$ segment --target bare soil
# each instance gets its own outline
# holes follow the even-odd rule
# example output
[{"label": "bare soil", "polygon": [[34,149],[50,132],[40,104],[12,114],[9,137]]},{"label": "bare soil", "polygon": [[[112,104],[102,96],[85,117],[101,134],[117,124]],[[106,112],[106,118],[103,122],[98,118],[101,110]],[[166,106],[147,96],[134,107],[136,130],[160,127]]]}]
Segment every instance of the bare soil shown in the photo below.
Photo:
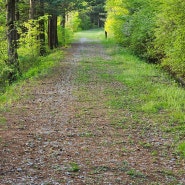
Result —
[{"label": "bare soil", "polygon": [[[79,61],[91,62],[98,57],[104,60],[111,60],[111,57],[106,54],[101,44],[88,42],[88,40],[84,38],[67,50],[65,59],[61,61],[60,65],[53,69],[52,75],[39,79],[36,84],[27,82],[24,88],[30,90],[27,98],[22,98],[19,102],[15,102],[4,115],[7,121],[7,127],[0,130],[2,140],[0,143],[0,185],[44,185],[48,184],[53,185],[85,185],[92,184],[96,185],[100,184],[115,185],[123,184],[127,185],[154,184],[185,184],[184,169],[184,164],[178,162],[178,160],[172,156],[165,157],[162,153],[155,158],[155,151],[163,151],[163,147],[167,151],[172,140],[169,139],[164,140],[158,132],[157,136],[148,129],[145,135],[140,135],[141,130],[139,126],[132,127],[125,129],[113,125],[113,120],[116,120],[121,114],[128,118],[132,116],[129,112],[125,111],[113,113],[110,107],[105,105],[107,99],[104,94],[104,88],[108,86],[125,90],[125,87],[117,82],[112,83],[97,82],[96,79],[85,85],[75,81],[78,74],[79,66]],[[144,144],[150,142],[155,149],[152,154],[150,146]]]}]

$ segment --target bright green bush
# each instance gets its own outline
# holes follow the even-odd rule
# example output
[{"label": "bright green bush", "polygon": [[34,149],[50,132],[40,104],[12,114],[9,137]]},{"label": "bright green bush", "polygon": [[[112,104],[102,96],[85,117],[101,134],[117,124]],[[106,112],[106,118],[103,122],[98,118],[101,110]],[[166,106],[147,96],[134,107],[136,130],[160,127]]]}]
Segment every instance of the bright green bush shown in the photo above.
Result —
[{"label": "bright green bush", "polygon": [[[7,60],[7,48],[6,35],[5,20],[6,20],[4,15],[2,14],[0,14],[0,94],[3,90],[4,92],[4,88],[7,83],[8,70],[12,70],[8,68],[5,61]],[[3,1],[0,1],[0,6],[2,2]]]},{"label": "bright green bush", "polygon": [[81,20],[79,16],[79,13],[76,11],[71,12],[68,16],[68,20],[66,26],[69,30],[70,28],[72,32],[76,32],[82,30],[80,28]]},{"label": "bright green bush", "polygon": [[146,0],[140,0],[134,1],[128,0],[128,4],[127,7],[129,11],[129,15],[127,16],[127,20],[124,27],[124,33],[123,37],[125,37],[124,41],[124,45],[129,47],[133,52],[139,56],[140,56],[149,60],[155,60],[156,57],[149,52],[150,49],[150,51],[154,48],[153,44],[155,28],[156,28],[156,15],[158,11],[158,7],[159,5],[158,0],[152,0],[154,1]]},{"label": "bright green bush", "polygon": [[115,0],[106,0],[106,9],[108,13],[105,28],[108,32],[109,37],[112,35],[117,42],[128,48],[132,51],[137,55],[150,61],[159,63],[169,71],[179,77],[185,78],[185,12],[184,14],[185,6],[185,1],[179,0]]},{"label": "bright green bush", "polygon": [[108,37],[113,36],[118,43],[123,43],[125,39],[123,36],[124,25],[126,21],[127,13],[128,15],[128,10],[126,8],[126,4],[121,0],[107,0],[106,5],[107,15],[107,19],[105,23],[105,29],[108,33]]},{"label": "bright green bush", "polygon": [[167,0],[162,3],[161,7],[161,11],[158,16],[157,27],[155,34],[156,35],[155,46],[158,51],[159,52],[164,56],[162,59],[162,66],[174,73],[178,76],[185,77],[185,23],[185,12],[184,14],[185,6],[185,1],[179,0]]}]

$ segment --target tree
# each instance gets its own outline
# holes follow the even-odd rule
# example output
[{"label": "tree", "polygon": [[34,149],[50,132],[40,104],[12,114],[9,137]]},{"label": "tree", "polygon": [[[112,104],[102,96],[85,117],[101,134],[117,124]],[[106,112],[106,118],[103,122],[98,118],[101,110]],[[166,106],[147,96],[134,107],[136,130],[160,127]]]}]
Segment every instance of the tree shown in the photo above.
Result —
[{"label": "tree", "polygon": [[92,24],[98,27],[100,27],[104,26],[104,21],[103,23],[100,19],[100,15],[98,14],[106,12],[105,11],[104,7],[105,5],[105,0],[94,0],[92,1],[88,1],[88,6],[90,6],[90,10],[89,14],[91,21]]},{"label": "tree", "polygon": [[18,57],[17,50],[17,37],[16,22],[15,24],[16,18],[16,0],[7,0],[7,32],[8,50],[8,58],[6,62],[10,69],[8,77],[9,81],[9,83],[11,83],[16,80],[16,78],[19,72],[20,72],[19,67]]},{"label": "tree", "polygon": [[35,4],[36,4],[35,0],[30,0],[30,4],[29,13],[29,19],[35,19],[35,8],[36,8]]},{"label": "tree", "polygon": [[185,6],[185,1],[181,0],[169,0],[167,1],[162,1],[161,8],[160,6],[161,11],[158,15],[156,32],[155,33],[156,38],[155,41],[155,48],[158,52],[160,55],[164,56],[161,61],[162,61],[162,66],[166,68],[167,70],[172,72],[174,74],[183,78],[185,78],[185,24],[185,12],[184,14]]},{"label": "tree", "polygon": [[[45,22],[43,18],[42,18],[40,19],[39,20],[39,38],[38,38],[40,42],[40,55],[42,56],[46,53],[45,42]],[[39,16],[42,17],[43,17],[45,13],[44,10],[44,2],[41,0],[39,0]]]}]

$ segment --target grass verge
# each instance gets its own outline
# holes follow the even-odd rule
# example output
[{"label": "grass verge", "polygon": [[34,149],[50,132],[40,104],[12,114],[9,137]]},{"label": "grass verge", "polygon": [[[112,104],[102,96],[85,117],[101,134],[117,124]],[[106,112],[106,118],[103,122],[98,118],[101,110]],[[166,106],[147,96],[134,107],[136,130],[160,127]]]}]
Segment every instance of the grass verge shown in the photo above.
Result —
[{"label": "grass verge", "polygon": [[[178,155],[181,153],[184,157],[184,144],[182,141],[185,135],[185,90],[176,83],[174,79],[173,79],[158,66],[146,63],[146,62],[131,54],[123,48],[117,45],[111,40],[104,40],[103,43],[106,49],[107,54],[111,57],[111,59],[93,58],[93,61],[88,62],[85,60],[81,62],[77,80],[78,83],[87,85],[92,83],[101,84],[100,86],[104,87],[104,97],[106,100],[105,105],[111,108],[112,112],[112,119],[113,125],[120,124],[124,124],[123,128],[139,128],[138,134],[144,134],[145,136],[149,133],[149,129],[155,135],[161,135],[162,138],[173,138],[173,142],[168,146]],[[96,31],[93,32],[77,33],[77,37],[81,36],[92,39],[98,37],[96,36]],[[98,35],[102,35],[103,39],[103,31],[99,29]],[[88,97],[88,91],[84,92],[83,88],[83,93]],[[165,155],[171,155],[166,151]],[[89,94],[89,98],[93,95]],[[147,139],[145,142],[148,143]]]},{"label": "grass verge", "polygon": [[25,90],[24,85],[26,83],[36,84],[37,78],[42,77],[49,74],[50,73],[52,68],[57,65],[59,64],[59,62],[63,56],[63,53],[61,49],[58,49],[56,50],[50,54],[44,57],[39,57],[35,63],[37,64],[33,66],[29,69],[29,70],[22,74],[22,75],[18,81],[12,85],[7,87],[5,93],[0,95],[0,110],[3,111],[7,110],[8,106],[9,105],[14,101],[19,99],[23,94],[26,95],[26,91],[30,91],[29,90],[27,87]]}]

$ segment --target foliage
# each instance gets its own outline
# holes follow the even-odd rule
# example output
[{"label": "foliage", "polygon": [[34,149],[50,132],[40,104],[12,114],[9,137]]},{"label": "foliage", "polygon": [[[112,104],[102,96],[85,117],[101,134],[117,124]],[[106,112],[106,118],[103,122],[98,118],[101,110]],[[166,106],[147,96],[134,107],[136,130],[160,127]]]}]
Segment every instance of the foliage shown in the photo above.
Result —
[{"label": "foliage", "polygon": [[[74,34],[70,28],[63,28],[60,26],[58,26],[58,33],[59,45],[63,46],[67,46],[68,45],[72,42],[73,37],[73,33]],[[65,31],[65,37],[64,39],[63,34]]]},{"label": "foliage", "polygon": [[[34,10],[34,15],[31,20],[29,20],[30,16],[29,15],[29,9],[31,8],[31,4],[29,4],[29,1],[15,1],[16,9],[16,16],[15,22],[16,28],[18,32],[17,38],[18,42],[18,51],[19,69],[23,74],[27,71],[33,66],[37,65],[37,61],[39,57],[42,47],[46,48],[45,47],[46,42],[44,37],[41,38],[41,35],[45,34],[46,36],[48,30],[46,29],[48,18],[48,13],[50,17],[53,14],[58,16],[66,12],[70,17],[70,21],[68,21],[68,27],[64,29],[58,22],[59,39],[59,43],[62,44],[65,40],[65,44],[69,44],[72,39],[72,32],[79,30],[80,19],[77,12],[69,13],[73,10],[77,9],[81,7],[82,1],[70,0],[66,1],[62,0],[58,0],[52,1],[48,0],[44,0],[44,4],[42,3],[43,1],[35,1],[33,6]],[[2,92],[7,84],[9,76],[13,71],[16,66],[12,65],[13,66],[7,66],[6,62],[8,58],[8,50],[6,34],[6,10],[5,1],[1,0],[0,3],[0,9],[1,13],[0,18],[0,92]],[[41,23],[46,26],[41,28]],[[65,33],[64,36],[60,33]]]},{"label": "foliage", "polygon": [[123,34],[124,40],[124,45],[129,47],[134,53],[142,57],[149,59],[153,59],[148,50],[154,47],[153,44],[154,37],[155,23],[156,18],[157,8],[160,4],[155,0],[152,1],[148,0],[142,1],[144,0],[134,1],[129,0],[127,6],[129,11],[129,15],[127,16],[126,21],[124,28]]},{"label": "foliage", "polygon": [[161,6],[161,11],[158,15],[158,18],[156,31],[155,35],[156,35],[155,45],[157,50],[164,56],[162,59],[162,65],[169,70],[176,74],[180,76],[185,77],[185,24],[185,16],[184,12],[185,6],[185,1],[179,0],[169,0],[167,1],[161,1],[163,2]]},{"label": "foliage", "polygon": [[87,12],[80,12],[79,15],[79,17],[81,20],[79,27],[83,30],[87,30],[91,28],[92,28],[92,24],[90,18],[87,14]]},{"label": "foliage", "polygon": [[119,0],[114,1],[112,0],[106,0],[106,9],[108,13],[105,28],[108,32],[109,38],[113,33],[113,36],[117,42],[128,48],[136,54],[141,57],[153,62],[161,62],[163,67],[164,67],[169,71],[176,75],[185,78],[185,52],[184,54],[185,46],[185,16],[184,12],[185,6],[185,2],[181,0],[176,1],[174,0]]},{"label": "foliage", "polygon": [[178,147],[178,151],[182,154],[183,157],[185,157],[185,142],[181,142],[183,143],[180,143]]},{"label": "foliage", "polygon": [[81,19],[79,17],[79,12],[75,11],[71,12],[68,14],[68,21],[67,19],[66,27],[72,30],[72,32],[76,32],[80,30]]},{"label": "foliage", "polygon": [[5,62],[7,59],[7,50],[6,33],[6,21],[5,10],[5,6],[3,1],[0,1],[0,12],[1,10],[0,19],[0,92],[2,92],[3,91],[5,86],[7,83],[8,73],[10,69],[6,64]]},{"label": "foliage", "polygon": [[108,12],[107,19],[105,25],[105,29],[108,33],[110,35],[114,35],[115,40],[120,43],[122,43],[124,39],[123,36],[123,32],[124,24],[126,21],[126,16],[128,15],[128,11],[124,5],[124,2],[120,0],[115,0],[117,1],[111,0],[107,0],[106,6],[107,14]]},{"label": "foliage", "polygon": [[28,20],[28,21],[23,23],[22,25],[18,27],[18,32],[20,36],[19,41],[19,47],[18,51],[20,64],[20,68],[21,72],[27,71],[30,67],[34,65],[35,61],[39,57],[40,47],[40,40],[38,40],[39,34],[40,36],[41,31],[39,31],[39,21],[41,20],[46,21],[48,16],[42,16],[37,19],[33,20]]}]

